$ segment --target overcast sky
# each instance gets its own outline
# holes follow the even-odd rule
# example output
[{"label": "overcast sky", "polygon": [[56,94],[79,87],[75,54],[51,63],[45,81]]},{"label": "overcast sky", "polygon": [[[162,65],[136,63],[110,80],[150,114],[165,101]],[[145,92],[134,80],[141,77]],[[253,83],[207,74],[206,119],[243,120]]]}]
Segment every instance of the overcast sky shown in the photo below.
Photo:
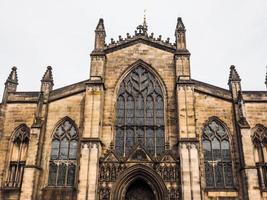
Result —
[{"label": "overcast sky", "polygon": [[264,83],[267,61],[267,0],[261,0],[166,0],[162,1],[154,0],[94,0],[47,0],[43,1],[37,0],[0,0],[0,98],[2,95],[5,81],[12,67],[17,65],[19,82],[18,91],[39,91],[40,85],[40,80],[49,64],[53,67],[55,89],[89,78],[90,53],[93,49],[94,41],[94,31],[100,16],[104,19],[107,36],[106,41],[108,44],[111,38],[117,39],[119,35],[125,36],[127,32],[133,34],[136,26],[142,23],[144,10],[147,9],[148,32],[154,32],[155,36],[162,35],[163,39],[170,37],[174,43],[174,32],[178,15],[182,18],[187,30],[187,46],[191,54],[191,66],[192,78],[226,88],[229,74],[229,68],[231,64],[235,64],[241,78],[243,90],[266,90]]}]

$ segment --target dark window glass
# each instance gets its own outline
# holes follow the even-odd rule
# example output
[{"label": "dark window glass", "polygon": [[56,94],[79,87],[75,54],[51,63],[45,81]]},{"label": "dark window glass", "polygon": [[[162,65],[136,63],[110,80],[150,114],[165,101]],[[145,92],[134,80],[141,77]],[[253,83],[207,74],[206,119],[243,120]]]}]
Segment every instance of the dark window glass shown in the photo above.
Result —
[{"label": "dark window glass", "polygon": [[75,176],[75,172],[77,163],[78,137],[77,131],[72,121],[66,119],[58,126],[53,136],[51,148],[51,152],[49,169],[48,186],[58,186],[62,187],[69,186],[74,186]]},{"label": "dark window glass", "polygon": [[77,150],[78,142],[76,140],[72,140],[73,141],[70,141],[69,155],[69,159],[76,159],[77,154]]},{"label": "dark window glass", "polygon": [[164,131],[164,108],[163,93],[159,83],[155,76],[146,69],[141,66],[138,66],[131,71],[124,79],[120,85],[117,99],[116,122],[115,149],[118,155],[123,156],[127,155],[131,150],[133,146],[137,143],[141,144],[151,155],[156,156],[160,154],[164,151],[165,140]]},{"label": "dark window glass", "polygon": [[51,157],[52,160],[57,159],[58,159],[59,148],[60,142],[59,140],[53,140],[52,142]]},{"label": "dark window glass", "polygon": [[48,184],[52,186],[55,186],[56,184],[57,169],[57,165],[55,163],[51,162],[49,166],[49,175]]},{"label": "dark window glass", "polygon": [[210,160],[212,160],[211,144],[211,142],[207,140],[203,140],[203,145],[204,155],[205,159]]},{"label": "dark window glass", "polygon": [[68,169],[67,184],[69,186],[74,186],[75,178],[76,166],[74,165],[69,165]]},{"label": "dark window glass", "polygon": [[66,171],[67,169],[66,164],[63,163],[59,165],[58,172],[58,177],[57,186],[65,186]]},{"label": "dark window glass", "polygon": [[68,158],[68,154],[69,142],[67,138],[65,136],[65,139],[64,137],[62,141],[61,139],[60,150],[60,156],[59,158],[63,160],[67,159]]},{"label": "dark window glass", "polygon": [[[214,187],[214,182],[213,169],[212,165],[208,164],[210,163],[205,163],[205,167],[206,181],[206,186],[209,187]],[[209,175],[209,176],[207,175],[208,173]]]},{"label": "dark window glass", "polygon": [[230,152],[230,146],[228,134],[222,124],[216,120],[214,120],[204,126],[202,145],[203,143],[203,150],[205,167],[206,187],[209,188],[230,188],[234,186],[233,181],[232,162]]}]

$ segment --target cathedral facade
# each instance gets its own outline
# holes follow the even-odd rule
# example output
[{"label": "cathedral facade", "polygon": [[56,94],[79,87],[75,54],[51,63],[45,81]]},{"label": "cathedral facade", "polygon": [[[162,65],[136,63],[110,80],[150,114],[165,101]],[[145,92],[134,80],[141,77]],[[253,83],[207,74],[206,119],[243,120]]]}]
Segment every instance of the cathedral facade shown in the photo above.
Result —
[{"label": "cathedral facade", "polygon": [[134,35],[127,34],[126,38],[119,37],[118,41],[111,40],[109,44],[105,41],[106,34],[103,19],[100,19],[95,31],[95,46],[91,54],[90,73],[89,79],[58,89],[53,88],[52,68],[48,66],[41,81],[40,91],[30,92],[22,92],[16,91],[18,80],[15,66],[6,81],[2,102],[0,108],[0,200],[158,200],[248,200],[262,200],[267,198],[267,91],[242,91],[241,80],[234,66],[230,66],[229,89],[220,88],[191,78],[190,54],[186,46],[186,30],[181,18],[178,18],[175,33],[175,43],[171,43],[169,39],[155,38],[153,34],[148,34],[146,21],[137,27]]}]

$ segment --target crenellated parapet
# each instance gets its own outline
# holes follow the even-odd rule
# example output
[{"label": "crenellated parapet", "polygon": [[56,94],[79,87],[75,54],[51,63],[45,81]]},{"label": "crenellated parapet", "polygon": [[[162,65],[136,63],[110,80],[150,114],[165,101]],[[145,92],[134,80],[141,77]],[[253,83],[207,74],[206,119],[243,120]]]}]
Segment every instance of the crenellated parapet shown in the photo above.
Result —
[{"label": "crenellated parapet", "polygon": [[117,41],[116,39],[115,41],[112,37],[110,43],[106,44],[105,47],[105,51],[109,51],[109,49],[116,48],[116,47],[130,43],[132,43],[138,40],[142,40],[147,42],[154,43],[161,46],[169,49],[170,50],[174,51],[176,47],[176,44],[171,42],[169,36],[168,38],[164,40],[162,37],[162,35],[160,35],[157,37],[155,36],[153,32],[149,35],[142,30],[140,26],[138,26],[137,29],[133,35],[132,35],[128,33],[127,32],[126,37],[123,38],[120,34]]}]

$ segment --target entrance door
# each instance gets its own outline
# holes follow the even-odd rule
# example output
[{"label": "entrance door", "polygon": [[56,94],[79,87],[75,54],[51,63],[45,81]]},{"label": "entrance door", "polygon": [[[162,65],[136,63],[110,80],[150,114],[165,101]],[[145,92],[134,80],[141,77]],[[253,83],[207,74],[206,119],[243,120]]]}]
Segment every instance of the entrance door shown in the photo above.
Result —
[{"label": "entrance door", "polygon": [[147,183],[141,180],[138,180],[136,181],[130,185],[127,191],[125,196],[125,200],[155,200],[155,194],[154,196],[153,192]]}]

